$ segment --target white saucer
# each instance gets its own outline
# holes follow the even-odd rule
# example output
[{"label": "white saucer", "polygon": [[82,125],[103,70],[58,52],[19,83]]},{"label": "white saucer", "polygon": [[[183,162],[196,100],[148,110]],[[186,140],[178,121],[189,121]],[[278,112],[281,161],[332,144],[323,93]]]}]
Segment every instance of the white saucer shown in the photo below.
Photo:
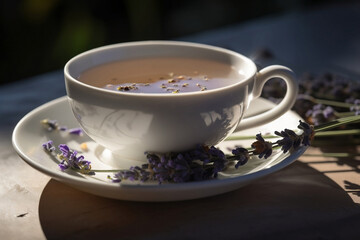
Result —
[{"label": "white saucer", "polygon": [[[57,180],[83,191],[105,197],[124,200],[141,201],[176,201],[200,198],[228,192],[239,188],[255,180],[277,171],[292,163],[305,152],[306,147],[302,147],[291,153],[284,154],[278,151],[266,160],[252,157],[247,164],[236,170],[227,170],[219,175],[218,179],[206,181],[160,185],[156,182],[148,182],[144,183],[125,181],[121,183],[113,183],[107,179],[108,173],[98,173],[94,176],[82,175],[72,171],[61,172],[58,166],[58,160],[45,152],[42,147],[43,143],[49,140],[53,140],[55,145],[66,143],[72,148],[80,151],[80,143],[87,142],[90,151],[81,153],[88,160],[92,162],[93,169],[112,169],[100,161],[98,156],[106,157],[106,151],[95,143],[87,136],[70,136],[57,131],[48,132],[41,126],[40,121],[45,118],[57,120],[60,125],[71,128],[79,127],[65,97],[54,100],[35,109],[26,115],[15,127],[12,138],[14,148],[22,159],[31,166]],[[285,128],[296,129],[300,116],[293,112],[289,111],[282,117],[266,125],[233,134],[238,135],[255,136],[258,132],[264,134],[282,130]],[[251,104],[249,114],[273,107],[273,103],[263,99],[257,99]],[[255,140],[227,141],[218,145],[225,153],[236,145],[248,147]],[[131,165],[131,161],[127,161],[124,166]]]}]

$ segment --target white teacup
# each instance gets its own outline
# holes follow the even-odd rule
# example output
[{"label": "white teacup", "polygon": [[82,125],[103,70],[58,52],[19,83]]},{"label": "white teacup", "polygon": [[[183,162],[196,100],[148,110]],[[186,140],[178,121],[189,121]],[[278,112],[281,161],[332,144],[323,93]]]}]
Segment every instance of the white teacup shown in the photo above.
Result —
[{"label": "white teacup", "polygon": [[[217,47],[207,45],[183,42],[167,41],[145,41],[117,44],[98,48],[85,52],[71,59],[66,65],[64,70],[67,95],[74,114],[84,131],[96,142],[122,158],[138,160],[145,160],[144,152],[156,152],[163,153],[173,151],[183,151],[193,149],[197,144],[216,145],[235,131],[264,124],[277,118],[290,109],[295,102],[298,88],[293,72],[288,68],[276,65],[267,67],[258,72],[254,63],[249,59],[238,53]],[[179,57],[202,58],[223,62],[231,65],[243,74],[245,78],[232,85],[206,91],[175,94],[162,94],[158,93],[140,94],[113,91],[84,84],[77,79],[81,73],[88,69],[98,65],[118,60],[123,60],[148,57]],[[242,118],[251,100],[259,97],[265,82],[274,77],[282,78],[287,86],[285,98],[274,108],[264,113],[244,119]]]}]

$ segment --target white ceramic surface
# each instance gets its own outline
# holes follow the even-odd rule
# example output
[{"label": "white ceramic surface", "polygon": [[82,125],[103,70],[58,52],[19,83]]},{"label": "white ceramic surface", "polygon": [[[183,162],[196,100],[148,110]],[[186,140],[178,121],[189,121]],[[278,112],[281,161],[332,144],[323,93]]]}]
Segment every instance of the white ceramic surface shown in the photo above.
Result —
[{"label": "white ceramic surface", "polygon": [[[174,201],[200,198],[220,194],[237,189],[257,179],[277,171],[290,164],[303,154],[306,148],[302,147],[291,154],[276,153],[266,160],[253,157],[248,163],[237,170],[228,170],[220,174],[218,179],[206,181],[175,184],[159,184],[155,182],[142,183],[125,181],[120,184],[110,182],[107,178],[108,173],[98,173],[94,176],[88,176],[69,171],[63,172],[59,170],[57,158],[52,157],[43,150],[41,144],[52,139],[56,145],[66,143],[72,148],[81,151],[79,143],[87,142],[90,151],[81,153],[92,162],[93,169],[112,169],[98,158],[111,157],[111,152],[98,145],[87,136],[71,136],[56,131],[48,132],[41,126],[40,121],[45,118],[56,119],[61,125],[73,128],[79,126],[72,113],[66,97],[62,97],[37,108],[25,116],[17,125],[13,133],[13,146],[21,158],[31,166],[57,180],[83,191],[105,197],[117,199],[137,201]],[[286,128],[295,129],[298,124],[300,117],[293,112],[289,111],[283,116],[268,124],[236,133],[233,135],[252,136],[260,132],[264,134]],[[250,107],[252,115],[275,106],[270,102],[260,98],[254,101]],[[229,141],[223,142],[219,146],[225,153],[228,149],[237,145],[249,146],[253,140],[244,141]],[[122,161],[123,167],[128,167],[137,163],[130,160]]]},{"label": "white ceramic surface", "polygon": [[[159,152],[182,151],[193,148],[198,144],[215,145],[228,136],[237,128],[245,129],[272,121],[280,116],[291,108],[296,99],[297,85],[293,72],[288,68],[276,65],[267,67],[257,72],[256,66],[251,60],[240,54],[229,50],[207,45],[191,43],[170,41],[146,41],[111,45],[91,50],[74,57],[65,65],[65,80],[67,93],[75,116],[84,130],[93,140],[122,157],[146,160],[142,153],[146,151]],[[113,61],[149,57],[177,57],[200,58],[216,61],[230,65],[245,77],[232,85],[211,90],[176,94],[138,94],[111,90],[94,87],[83,83],[77,80],[78,76],[84,71],[97,65]],[[260,96],[264,83],[274,77],[278,77],[284,80],[287,86],[286,94],[282,102],[267,112],[243,121],[239,124],[250,102]]]}]

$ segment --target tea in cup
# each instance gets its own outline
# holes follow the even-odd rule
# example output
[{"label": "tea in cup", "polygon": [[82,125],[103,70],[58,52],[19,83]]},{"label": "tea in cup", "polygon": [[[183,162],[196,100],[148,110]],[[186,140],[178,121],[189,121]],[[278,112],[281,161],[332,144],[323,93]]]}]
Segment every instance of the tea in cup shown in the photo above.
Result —
[{"label": "tea in cup", "polygon": [[[293,72],[286,67],[275,65],[267,67],[259,71],[251,60],[238,53],[222,48],[201,44],[171,41],[143,41],[110,45],[90,50],[72,58],[66,65],[64,70],[67,95],[74,115],[85,132],[97,143],[115,154],[120,159],[129,159],[146,161],[144,152],[153,152],[162,153],[184,151],[195,148],[199,144],[215,146],[235,131],[264,124],[279,117],[290,109],[296,100],[298,86]],[[269,111],[244,119],[243,116],[252,100],[259,97],[265,83],[274,76],[285,81],[287,87],[285,96],[279,104]]]}]

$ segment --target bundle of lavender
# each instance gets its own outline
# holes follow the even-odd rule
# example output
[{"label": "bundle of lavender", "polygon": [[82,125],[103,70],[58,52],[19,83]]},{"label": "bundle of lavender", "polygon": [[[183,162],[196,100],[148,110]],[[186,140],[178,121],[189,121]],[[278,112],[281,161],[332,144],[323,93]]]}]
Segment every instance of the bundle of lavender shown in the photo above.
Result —
[{"label": "bundle of lavender", "polygon": [[[301,78],[299,82],[299,93],[298,98],[293,108],[307,123],[316,126],[329,123],[340,118],[360,115],[360,81],[355,81],[338,74],[326,73],[317,75],[306,73]],[[360,123],[354,124],[344,124],[330,131],[319,133],[312,143],[313,146],[346,144],[347,145],[360,145]],[[283,89],[282,82],[274,79],[272,84],[267,85],[262,96],[276,102],[283,96],[281,89]]]}]

